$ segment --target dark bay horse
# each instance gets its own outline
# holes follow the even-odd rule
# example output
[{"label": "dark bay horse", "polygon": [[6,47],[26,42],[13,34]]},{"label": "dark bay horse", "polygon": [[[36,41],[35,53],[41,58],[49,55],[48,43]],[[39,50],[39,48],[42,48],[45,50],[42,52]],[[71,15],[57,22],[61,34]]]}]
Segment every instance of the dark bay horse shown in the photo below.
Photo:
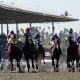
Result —
[{"label": "dark bay horse", "polygon": [[68,41],[67,54],[67,67],[71,69],[71,70],[68,71],[73,71],[74,73],[75,69],[74,66],[74,62],[76,59],[76,53],[77,55],[74,43],[72,40],[72,37],[68,37]]},{"label": "dark bay horse", "polygon": [[78,41],[78,51],[77,60],[78,66],[76,67],[79,67],[79,72],[80,70],[80,38]]},{"label": "dark bay horse", "polygon": [[[38,66],[39,72],[42,71],[41,60],[45,61],[44,60],[45,56],[45,52],[44,49],[40,43],[40,41],[38,40],[33,41],[35,42],[36,50],[34,54],[35,56],[35,60],[37,64],[36,65],[36,69]],[[45,62],[44,61],[44,63],[45,63]]]},{"label": "dark bay horse", "polygon": [[54,66],[54,71],[57,72],[58,72],[58,68],[59,62],[58,64],[60,57],[61,54],[62,56],[62,52],[61,49],[59,45],[60,45],[60,40],[59,39],[55,39],[54,41],[54,45],[52,49],[51,56],[52,62],[52,66]]},{"label": "dark bay horse", "polygon": [[[6,52],[8,55],[9,59],[11,63],[11,71],[13,71],[13,59],[16,59],[17,63],[17,67],[19,67],[19,71],[21,71],[20,65],[20,61],[22,57],[22,52],[17,48],[19,47],[16,47],[14,43],[10,43],[9,44],[8,48]],[[13,41],[14,42],[14,38]]]},{"label": "dark bay horse", "polygon": [[34,70],[34,51],[33,46],[34,46],[31,40],[31,43],[28,38],[29,38],[27,34],[24,36],[25,41],[26,41],[23,47],[22,48],[23,53],[26,61],[27,63],[28,73],[30,70],[29,71],[30,67],[29,61],[31,58],[32,63],[32,67]]}]

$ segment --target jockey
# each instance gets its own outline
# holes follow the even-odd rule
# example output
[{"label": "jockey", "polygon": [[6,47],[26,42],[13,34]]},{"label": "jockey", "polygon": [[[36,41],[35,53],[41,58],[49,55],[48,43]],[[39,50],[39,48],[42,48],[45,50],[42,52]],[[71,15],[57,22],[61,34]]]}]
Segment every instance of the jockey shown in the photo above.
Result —
[{"label": "jockey", "polygon": [[14,35],[15,44],[17,45],[17,36],[14,32],[13,30],[8,34],[7,38],[7,42],[8,42],[6,49],[6,51],[9,44],[10,43],[12,42],[12,35]]},{"label": "jockey", "polygon": [[67,36],[66,39],[67,41],[68,37],[72,37],[72,42],[73,40],[74,44],[77,52],[77,43],[76,34],[74,33],[72,28],[70,28],[68,32],[70,32],[65,36]]},{"label": "jockey", "polygon": [[30,28],[26,27],[24,31],[25,32],[23,37],[24,43],[25,44],[21,47],[24,47],[27,41],[32,45],[32,46],[34,50],[34,44],[32,39],[31,32]]},{"label": "jockey", "polygon": [[[35,34],[34,39],[35,41],[39,41],[40,44],[44,52],[44,50],[42,46],[42,38],[39,33],[39,32]],[[36,46],[34,42],[35,47],[36,49]]]},{"label": "jockey", "polygon": [[36,33],[34,37],[35,40],[39,40],[39,41],[42,46],[42,39],[39,33]]},{"label": "jockey", "polygon": [[74,33],[72,28],[70,28],[68,32],[70,32],[66,35],[66,39],[67,41],[68,37],[72,37],[72,41],[76,44],[77,40],[76,38],[76,34]]},{"label": "jockey", "polygon": [[[56,34],[58,33],[54,33],[50,38],[50,45],[51,43],[50,54],[51,52],[51,51],[54,46],[54,41],[55,39],[59,39],[60,42],[60,37]],[[59,41],[59,45],[60,47],[60,43]]]},{"label": "jockey", "polygon": [[25,38],[24,43],[26,43],[27,39],[26,40],[26,36],[28,36],[28,41],[31,41],[31,37],[30,28],[26,27],[24,31],[25,32],[23,37]]}]

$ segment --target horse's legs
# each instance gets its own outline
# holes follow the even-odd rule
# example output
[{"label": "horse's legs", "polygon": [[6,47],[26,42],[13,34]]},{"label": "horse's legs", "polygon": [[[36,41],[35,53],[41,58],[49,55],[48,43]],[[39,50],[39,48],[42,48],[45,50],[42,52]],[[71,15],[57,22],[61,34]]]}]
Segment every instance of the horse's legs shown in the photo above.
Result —
[{"label": "horse's legs", "polygon": [[38,58],[35,59],[36,63],[35,61],[36,67],[37,70],[38,68]]},{"label": "horse's legs", "polygon": [[29,63],[29,59],[26,59],[27,63],[28,73],[29,71],[30,66]]},{"label": "horse's legs", "polygon": [[78,69],[79,65],[79,54],[77,52],[76,59],[76,66]]},{"label": "horse's legs", "polygon": [[54,58],[52,56],[52,66],[54,66]]},{"label": "horse's legs", "polygon": [[10,57],[11,67],[11,71],[13,71],[13,61]]},{"label": "horse's legs", "polygon": [[58,65],[59,60],[57,60],[56,69],[57,72],[58,70],[58,69],[59,63]]},{"label": "horse's legs", "polygon": [[70,61],[67,55],[67,67],[70,68],[70,64],[69,63]]},{"label": "horse's legs", "polygon": [[34,62],[33,55],[31,59],[32,63],[32,67],[34,70]]},{"label": "horse's legs", "polygon": [[42,58],[40,54],[38,58],[38,62],[39,72],[40,72],[42,68],[41,63],[41,58]]},{"label": "horse's legs", "polygon": [[35,57],[34,57],[36,69],[38,69],[38,54],[36,50],[35,53]]},{"label": "horse's legs", "polygon": [[74,62],[76,60],[73,60],[72,63],[72,72],[74,72],[75,71]]},{"label": "horse's legs", "polygon": [[20,60],[17,60],[17,66],[19,69],[19,71],[21,71],[20,64]]}]

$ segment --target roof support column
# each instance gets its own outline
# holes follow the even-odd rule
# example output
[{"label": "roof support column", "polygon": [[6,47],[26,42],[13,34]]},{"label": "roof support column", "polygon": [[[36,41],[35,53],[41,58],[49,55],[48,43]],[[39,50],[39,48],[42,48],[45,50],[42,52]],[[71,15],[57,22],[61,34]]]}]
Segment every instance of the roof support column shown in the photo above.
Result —
[{"label": "roof support column", "polygon": [[16,32],[18,38],[18,21],[16,21]]},{"label": "roof support column", "polygon": [[30,23],[30,30],[31,28],[31,21]]},{"label": "roof support column", "polygon": [[54,26],[54,22],[52,22],[52,35],[54,32],[54,28],[55,30]]},{"label": "roof support column", "polygon": [[9,31],[8,30],[8,22],[7,25],[7,36]]},{"label": "roof support column", "polygon": [[[3,36],[3,19],[1,19],[1,35]],[[2,41],[3,39],[3,38],[2,36]]]}]

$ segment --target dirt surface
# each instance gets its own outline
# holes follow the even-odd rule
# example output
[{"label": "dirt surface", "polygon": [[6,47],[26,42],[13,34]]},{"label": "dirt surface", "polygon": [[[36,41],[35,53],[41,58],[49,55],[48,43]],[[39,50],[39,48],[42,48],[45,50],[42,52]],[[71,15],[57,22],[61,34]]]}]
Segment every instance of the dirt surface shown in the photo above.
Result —
[{"label": "dirt surface", "polygon": [[54,72],[52,68],[46,68],[46,70],[45,68],[43,72],[37,72],[35,73],[31,71],[29,74],[27,71],[25,73],[21,73],[15,72],[11,73],[10,71],[4,71],[0,72],[0,80],[80,80],[80,72],[74,72],[62,71],[62,70],[58,72]]},{"label": "dirt surface", "polygon": [[31,69],[30,72],[29,74],[27,71],[26,71],[22,73],[17,73],[19,72],[15,71],[12,73],[8,70],[9,71],[6,70],[0,71],[0,80],[80,80],[80,72],[76,71],[77,72],[68,72],[66,65],[66,56],[63,55],[63,56],[60,60],[59,72],[54,72],[54,70],[52,66],[51,67],[51,62],[48,62],[44,65],[43,66],[42,72],[37,72],[39,71],[34,72],[33,73]]}]

